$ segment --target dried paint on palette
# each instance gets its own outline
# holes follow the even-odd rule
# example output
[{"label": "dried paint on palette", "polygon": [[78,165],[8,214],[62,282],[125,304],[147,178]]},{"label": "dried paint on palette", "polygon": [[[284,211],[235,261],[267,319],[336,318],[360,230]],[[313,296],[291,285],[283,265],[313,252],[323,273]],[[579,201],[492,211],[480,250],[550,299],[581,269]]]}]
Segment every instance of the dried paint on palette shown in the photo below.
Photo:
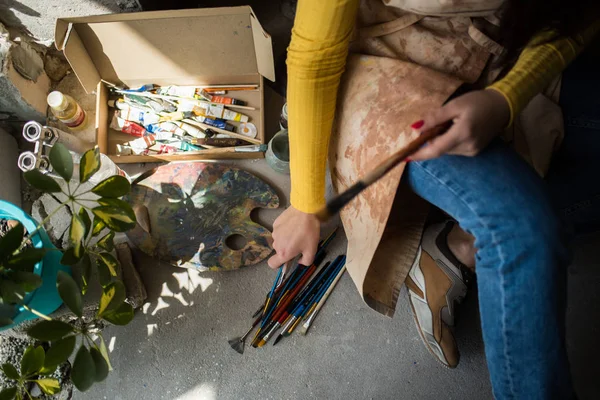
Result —
[{"label": "dried paint on palette", "polygon": [[[131,241],[148,254],[182,267],[213,270],[234,269],[258,263],[266,258],[271,252],[271,234],[266,228],[250,220],[250,213],[255,207],[278,208],[279,198],[270,186],[252,174],[239,169],[217,164],[199,163],[178,163],[159,167],[154,174],[134,186],[128,200],[135,207],[145,207],[148,211],[149,233],[139,226],[127,233]],[[235,234],[243,236],[246,242],[242,249],[234,250],[226,244],[227,238]]]}]

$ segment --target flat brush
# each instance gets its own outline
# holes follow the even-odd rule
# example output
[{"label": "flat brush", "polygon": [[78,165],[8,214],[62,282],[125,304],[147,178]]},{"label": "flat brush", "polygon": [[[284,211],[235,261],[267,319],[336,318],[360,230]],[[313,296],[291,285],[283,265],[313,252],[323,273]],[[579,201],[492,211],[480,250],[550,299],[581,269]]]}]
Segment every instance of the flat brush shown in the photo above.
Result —
[{"label": "flat brush", "polygon": [[424,144],[448,130],[452,124],[451,120],[423,132],[420,136],[411,142],[406,146],[390,156],[363,177],[360,180],[328,202],[325,207],[320,210],[315,214],[320,222],[325,222],[338,213],[346,205],[359,194],[364,190],[380,179],[402,162],[419,150]]}]

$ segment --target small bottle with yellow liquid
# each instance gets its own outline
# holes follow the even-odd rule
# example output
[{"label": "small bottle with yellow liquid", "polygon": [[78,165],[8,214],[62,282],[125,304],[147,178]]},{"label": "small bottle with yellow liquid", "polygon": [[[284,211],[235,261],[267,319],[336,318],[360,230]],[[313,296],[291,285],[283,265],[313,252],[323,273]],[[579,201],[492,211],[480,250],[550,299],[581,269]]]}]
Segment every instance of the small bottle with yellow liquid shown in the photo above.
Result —
[{"label": "small bottle with yellow liquid", "polygon": [[47,97],[47,102],[51,109],[53,114],[71,130],[76,131],[83,129],[87,123],[87,117],[85,112],[77,102],[73,98],[58,91],[52,91]]}]

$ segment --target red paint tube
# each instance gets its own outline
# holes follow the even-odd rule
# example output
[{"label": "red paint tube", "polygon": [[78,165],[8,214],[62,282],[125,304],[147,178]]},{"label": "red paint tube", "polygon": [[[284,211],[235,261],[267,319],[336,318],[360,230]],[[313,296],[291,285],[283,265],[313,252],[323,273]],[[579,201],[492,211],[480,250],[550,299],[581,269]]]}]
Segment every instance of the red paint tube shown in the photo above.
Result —
[{"label": "red paint tube", "polygon": [[111,122],[110,127],[112,129],[123,132],[136,137],[143,137],[149,134],[148,133],[147,130],[142,126],[130,121],[120,118],[115,114]]},{"label": "red paint tube", "polygon": [[200,95],[209,101],[215,103],[234,105],[241,105],[241,106],[245,105],[245,102],[240,100],[234,99],[229,97],[213,95],[214,94],[209,93],[205,90],[201,90]]}]

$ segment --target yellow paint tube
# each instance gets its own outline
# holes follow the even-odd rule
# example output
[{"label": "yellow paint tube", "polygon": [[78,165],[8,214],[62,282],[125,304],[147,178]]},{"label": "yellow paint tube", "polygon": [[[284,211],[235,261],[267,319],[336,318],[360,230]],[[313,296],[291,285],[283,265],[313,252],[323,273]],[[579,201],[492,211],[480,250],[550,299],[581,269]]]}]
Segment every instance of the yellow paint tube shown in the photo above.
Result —
[{"label": "yellow paint tube", "polygon": [[193,113],[198,116],[213,118],[219,118],[232,121],[245,122],[249,121],[249,117],[240,113],[235,112],[227,109],[222,105],[209,104],[199,103],[193,107]]}]

